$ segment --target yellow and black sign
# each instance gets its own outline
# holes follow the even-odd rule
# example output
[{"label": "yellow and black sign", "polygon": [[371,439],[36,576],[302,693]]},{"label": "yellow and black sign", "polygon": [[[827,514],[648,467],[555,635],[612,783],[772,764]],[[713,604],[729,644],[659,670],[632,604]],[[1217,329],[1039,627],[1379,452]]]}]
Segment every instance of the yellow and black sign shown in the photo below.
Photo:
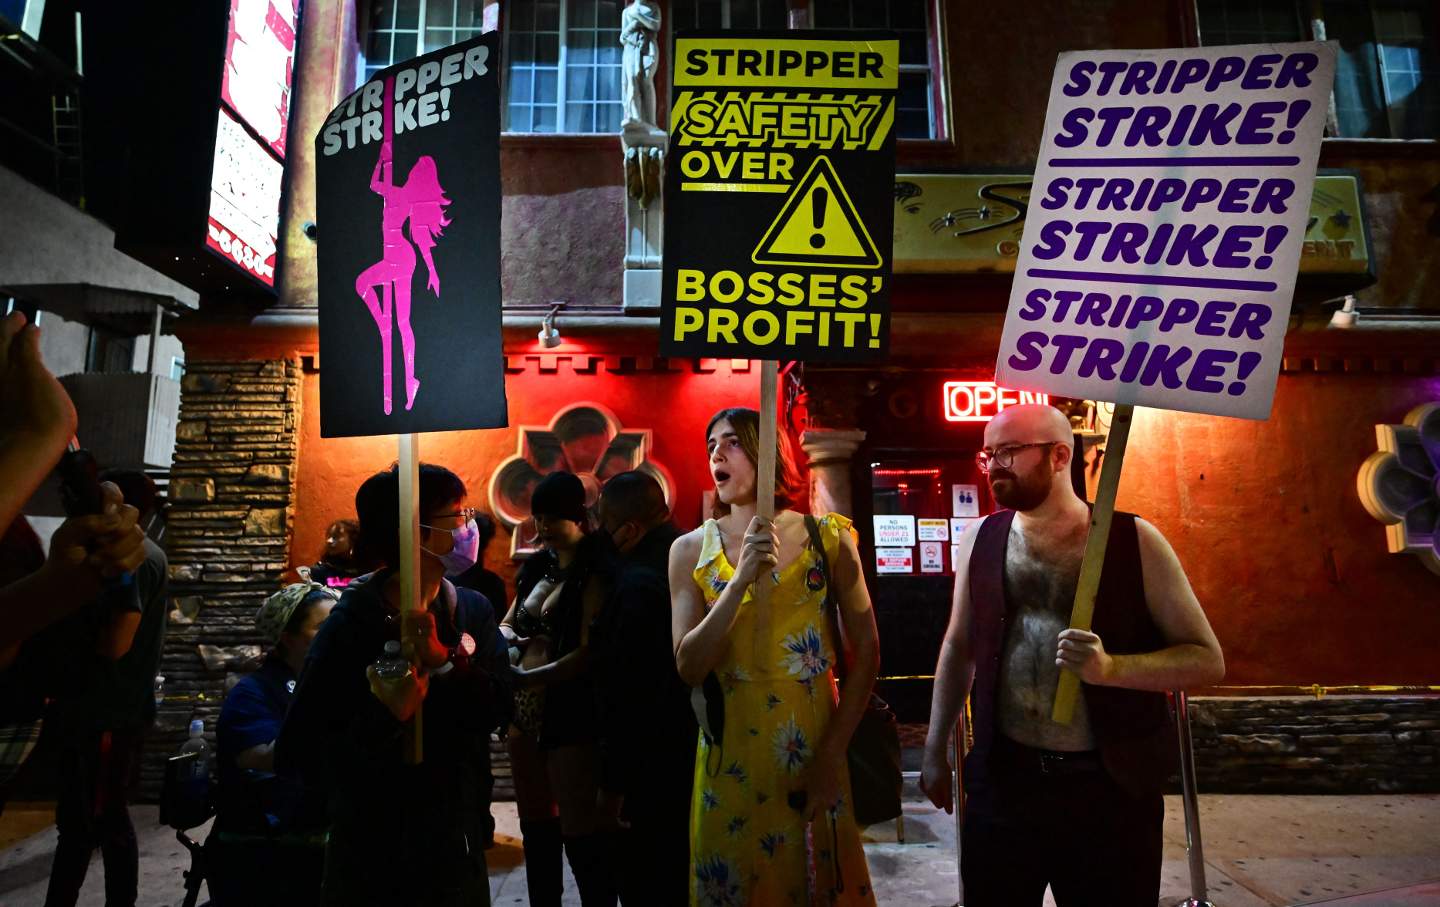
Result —
[{"label": "yellow and black sign", "polygon": [[883,358],[887,353],[894,208],[894,128],[898,74],[898,40],[892,33],[787,31],[772,33],[719,31],[682,33],[675,42],[674,95],[667,166],[661,351],[664,355],[859,362]]}]

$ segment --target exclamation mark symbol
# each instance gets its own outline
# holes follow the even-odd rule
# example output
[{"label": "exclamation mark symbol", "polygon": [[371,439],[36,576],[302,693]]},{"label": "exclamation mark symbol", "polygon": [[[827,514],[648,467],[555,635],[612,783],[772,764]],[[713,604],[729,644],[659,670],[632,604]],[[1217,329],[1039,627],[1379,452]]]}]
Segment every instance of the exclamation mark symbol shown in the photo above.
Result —
[{"label": "exclamation mark symbol", "polygon": [[1287,124],[1289,128],[1281,132],[1277,137],[1278,143],[1287,144],[1293,141],[1296,135],[1295,130],[1311,107],[1311,102],[1307,100],[1297,100],[1291,104],[1287,114]]},{"label": "exclamation mark symbol", "polygon": [[825,188],[817,187],[811,195],[812,209],[812,222],[816,231],[810,238],[810,244],[813,249],[819,250],[825,246],[826,240],[822,231],[825,221],[825,215],[829,194]]},{"label": "exclamation mark symbol", "polygon": [[1253,351],[1240,354],[1238,366],[1238,379],[1229,385],[1228,392],[1231,396],[1242,396],[1246,389],[1245,382],[1261,361],[1261,354]]},{"label": "exclamation mark symbol", "polygon": [[880,346],[881,316],[877,313],[869,314],[869,319],[871,330],[871,337],[869,343],[870,348],[878,349]]},{"label": "exclamation mark symbol", "polygon": [[441,121],[447,121],[450,117],[449,104],[451,93],[451,89],[447,87],[440,89],[440,98],[442,109],[440,116]]},{"label": "exclamation mark symbol", "polygon": [[1265,254],[1256,258],[1254,263],[1256,268],[1262,269],[1270,267],[1273,261],[1273,254],[1287,234],[1288,228],[1284,226],[1273,226],[1266,229],[1264,244]]}]

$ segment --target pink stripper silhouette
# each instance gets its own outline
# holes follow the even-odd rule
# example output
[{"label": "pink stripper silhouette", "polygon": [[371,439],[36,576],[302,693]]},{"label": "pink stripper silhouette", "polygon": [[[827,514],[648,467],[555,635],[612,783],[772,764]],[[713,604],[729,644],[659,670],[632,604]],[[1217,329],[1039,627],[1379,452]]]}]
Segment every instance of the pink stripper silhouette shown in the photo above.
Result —
[{"label": "pink stripper silhouette", "polygon": [[[426,286],[440,298],[440,282],[431,253],[444,227],[451,222],[444,214],[450,202],[438,180],[437,166],[432,156],[419,156],[402,185],[393,183],[393,77],[386,80],[383,112],[384,136],[370,188],[384,199],[382,219],[383,258],[357,276],[355,288],[374,320],[381,336],[384,413],[392,413],[392,310],[399,327],[406,374],[406,411],[412,408],[420,383],[415,376],[414,334],[411,324],[411,285],[417,261],[412,241],[425,261],[429,277]],[[403,228],[408,220],[410,227],[408,240]]]}]

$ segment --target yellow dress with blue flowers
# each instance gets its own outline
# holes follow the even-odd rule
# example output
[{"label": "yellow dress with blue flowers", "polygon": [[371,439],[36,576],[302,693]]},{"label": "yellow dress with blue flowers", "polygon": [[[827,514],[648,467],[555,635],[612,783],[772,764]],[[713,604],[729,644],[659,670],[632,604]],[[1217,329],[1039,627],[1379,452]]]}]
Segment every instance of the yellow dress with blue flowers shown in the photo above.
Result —
[{"label": "yellow dress with blue flowers", "polygon": [[[724,724],[720,746],[710,747],[701,733],[691,818],[692,907],[787,907],[793,905],[875,905],[859,831],[850,809],[848,769],[842,763],[841,798],[833,819],[817,816],[808,834],[799,814],[787,801],[836,707],[836,684],[832,670],[838,646],[823,610],[825,591],[820,557],[809,544],[795,561],[771,576],[770,631],[757,660],[753,643],[757,609],[747,589],[730,634],[731,647],[715,670],[724,693]],[[705,523],[701,554],[693,575],[710,608],[733,575],[716,521]],[[818,520],[826,555],[833,566],[839,557],[841,532],[850,531],[851,520],[833,513]]]}]

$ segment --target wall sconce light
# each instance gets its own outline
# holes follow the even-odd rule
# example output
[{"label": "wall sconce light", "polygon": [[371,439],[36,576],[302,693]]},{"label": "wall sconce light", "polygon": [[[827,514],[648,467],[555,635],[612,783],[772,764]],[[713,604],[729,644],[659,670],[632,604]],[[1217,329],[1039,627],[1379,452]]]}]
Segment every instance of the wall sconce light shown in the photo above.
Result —
[{"label": "wall sconce light", "polygon": [[562,342],[561,334],[555,326],[556,316],[566,303],[562,302],[552,303],[549,313],[543,318],[541,328],[538,334],[538,339],[542,346],[548,349],[558,347]]}]

